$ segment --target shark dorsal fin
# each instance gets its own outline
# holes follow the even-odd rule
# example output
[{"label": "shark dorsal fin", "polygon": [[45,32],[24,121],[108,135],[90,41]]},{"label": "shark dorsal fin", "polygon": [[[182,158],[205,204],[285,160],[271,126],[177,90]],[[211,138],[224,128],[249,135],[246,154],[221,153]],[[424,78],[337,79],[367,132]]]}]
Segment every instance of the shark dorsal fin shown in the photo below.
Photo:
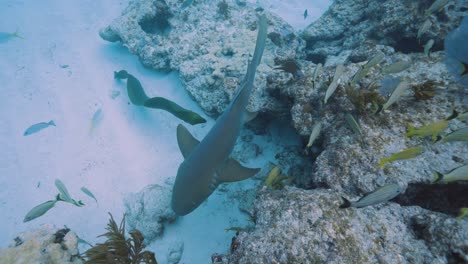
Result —
[{"label": "shark dorsal fin", "polygon": [[259,111],[255,112],[248,111],[246,108],[243,121],[244,124],[248,122],[249,122],[257,117],[258,113],[258,112]]},{"label": "shark dorsal fin", "polygon": [[177,127],[177,139],[179,148],[184,158],[184,159],[188,157],[192,151],[200,142],[194,137],[191,134],[186,127],[181,124],[180,123]]},{"label": "shark dorsal fin", "polygon": [[230,158],[224,162],[217,170],[218,177],[217,180],[218,183],[227,182],[231,182],[240,181],[248,178],[254,175],[260,171],[260,168],[248,168],[244,167],[237,161]]}]

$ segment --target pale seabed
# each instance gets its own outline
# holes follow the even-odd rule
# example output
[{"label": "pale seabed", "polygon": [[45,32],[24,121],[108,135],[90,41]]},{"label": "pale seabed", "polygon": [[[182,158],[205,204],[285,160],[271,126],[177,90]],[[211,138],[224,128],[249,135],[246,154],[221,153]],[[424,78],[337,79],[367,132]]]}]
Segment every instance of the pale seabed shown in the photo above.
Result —
[{"label": "pale seabed", "polygon": [[[142,83],[150,96],[162,96],[198,113],[203,112],[179,84],[177,73],[161,74],[145,68],[121,44],[110,44],[98,37],[98,30],[117,17],[129,1],[100,0],[60,1],[4,1],[0,2],[1,31],[18,31],[25,39],[16,39],[0,44],[0,90],[3,98],[0,107],[0,144],[2,148],[0,159],[0,210],[3,214],[0,227],[0,247],[5,247],[18,233],[48,223],[61,227],[66,225],[87,241],[96,242],[96,236],[103,233],[110,211],[119,222],[124,212],[123,197],[130,192],[138,192],[146,185],[155,183],[164,185],[167,179],[175,176],[177,168],[182,159],[176,143],[175,128],[180,121],[168,113],[129,105],[124,83],[113,80],[113,71],[124,69],[136,76]],[[168,226],[163,239],[155,241],[148,248],[156,253],[159,263],[165,263],[167,248],[178,241],[184,241],[184,252],[182,263],[209,263],[211,254],[228,250],[232,235],[223,229],[233,226],[241,226],[247,219],[237,211],[236,201],[218,191],[194,213],[179,219],[176,224]],[[315,7],[305,7],[306,1],[295,1],[287,5],[278,0],[263,3],[267,9],[281,10],[285,19],[298,29],[303,27],[324,11],[330,1],[325,1]],[[35,205],[51,199],[57,194],[54,179],[62,179],[73,196],[84,201],[86,206],[79,208],[68,204],[60,203],[45,215],[28,223],[23,223],[24,215]],[[246,165],[260,166],[275,158],[275,146],[265,146],[262,156]],[[54,120],[56,127],[49,127],[35,134],[25,137],[23,131],[32,124]],[[212,125],[214,121],[203,114],[209,121],[205,124],[188,128],[201,139]],[[102,121],[89,133],[93,115],[98,108],[102,108]],[[99,201],[99,205],[79,190],[83,185],[92,191]],[[249,188],[250,181],[229,185],[230,190]],[[114,90],[121,91],[120,96],[113,100],[109,95]],[[304,22],[303,11],[308,8],[309,17]],[[258,144],[262,144],[262,138],[256,138]]]}]

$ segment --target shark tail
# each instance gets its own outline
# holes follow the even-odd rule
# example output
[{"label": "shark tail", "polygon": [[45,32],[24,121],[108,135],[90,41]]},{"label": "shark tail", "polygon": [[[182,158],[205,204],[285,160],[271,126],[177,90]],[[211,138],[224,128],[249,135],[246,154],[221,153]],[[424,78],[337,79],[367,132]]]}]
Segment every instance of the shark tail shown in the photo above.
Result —
[{"label": "shark tail", "polygon": [[341,197],[343,201],[343,205],[342,203],[339,208],[347,208],[351,207],[351,202],[347,199],[343,197]]},{"label": "shark tail", "polygon": [[56,126],[55,122],[52,120],[51,119],[48,123],[48,125],[52,126]]}]

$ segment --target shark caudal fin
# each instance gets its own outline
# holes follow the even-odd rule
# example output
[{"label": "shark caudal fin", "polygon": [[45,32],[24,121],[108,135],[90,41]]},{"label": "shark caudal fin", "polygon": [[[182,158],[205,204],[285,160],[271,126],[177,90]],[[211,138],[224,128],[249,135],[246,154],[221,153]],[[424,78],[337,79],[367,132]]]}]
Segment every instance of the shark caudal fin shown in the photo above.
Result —
[{"label": "shark caudal fin", "polygon": [[237,161],[230,158],[220,166],[217,170],[218,177],[217,179],[219,183],[226,182],[231,182],[240,181],[251,177],[260,171],[260,168],[248,168],[243,166]]},{"label": "shark caudal fin", "polygon": [[177,127],[177,140],[179,148],[184,158],[184,159],[188,157],[192,151],[200,142],[194,137],[191,134],[186,127],[181,124],[180,123]]}]

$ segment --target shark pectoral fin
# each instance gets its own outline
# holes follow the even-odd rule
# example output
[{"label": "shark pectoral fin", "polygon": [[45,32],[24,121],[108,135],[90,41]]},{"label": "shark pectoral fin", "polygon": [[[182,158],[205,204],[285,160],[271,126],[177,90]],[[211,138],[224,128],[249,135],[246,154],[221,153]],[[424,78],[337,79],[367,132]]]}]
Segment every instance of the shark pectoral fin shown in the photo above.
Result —
[{"label": "shark pectoral fin", "polygon": [[251,112],[246,109],[245,111],[243,123],[245,124],[245,123],[249,122],[257,117],[258,113],[258,111],[254,112]]},{"label": "shark pectoral fin", "polygon": [[218,182],[231,182],[240,181],[248,178],[254,175],[260,171],[260,168],[248,168],[244,167],[237,161],[233,159],[229,159],[217,170],[218,174]]},{"label": "shark pectoral fin", "polygon": [[200,142],[194,137],[191,134],[186,127],[181,124],[180,123],[177,127],[177,139],[179,148],[184,158],[187,158],[192,151]]}]

